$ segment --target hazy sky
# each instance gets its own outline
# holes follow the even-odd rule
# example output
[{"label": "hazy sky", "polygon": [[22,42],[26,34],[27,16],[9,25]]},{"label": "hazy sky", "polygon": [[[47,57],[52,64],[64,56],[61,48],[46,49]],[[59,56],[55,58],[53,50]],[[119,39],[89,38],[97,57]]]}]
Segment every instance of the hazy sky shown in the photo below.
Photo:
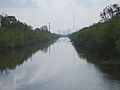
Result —
[{"label": "hazy sky", "polygon": [[35,29],[35,27],[39,27],[43,25],[48,25],[48,22],[51,22],[51,31],[54,32],[58,32],[58,30],[66,30],[71,29],[72,31],[73,25],[73,9],[75,12],[75,30],[77,30],[83,27],[89,26],[90,25],[94,23],[99,21],[100,19],[100,15],[99,17],[100,10],[101,12],[103,8],[110,4],[119,3],[120,3],[120,0],[0,0],[0,13],[4,12],[8,14],[8,15],[12,15],[16,16],[19,20],[33,26]]}]

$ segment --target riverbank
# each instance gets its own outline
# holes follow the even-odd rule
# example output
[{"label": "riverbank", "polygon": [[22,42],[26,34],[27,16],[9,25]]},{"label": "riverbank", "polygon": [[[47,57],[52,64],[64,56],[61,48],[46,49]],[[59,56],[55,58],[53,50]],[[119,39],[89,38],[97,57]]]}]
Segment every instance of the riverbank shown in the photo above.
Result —
[{"label": "riverbank", "polygon": [[81,50],[85,51],[94,55],[99,55],[101,58],[101,56],[111,58],[118,58],[116,57],[120,58],[120,8],[119,4],[112,4],[104,8],[102,12],[100,12],[101,20],[99,22],[92,25],[88,27],[85,27],[78,31],[70,35],[70,38],[72,42],[73,42],[75,46],[80,48]]},{"label": "riverbank", "polygon": [[38,43],[42,43],[45,42],[58,38],[58,35],[55,34],[50,32],[47,27],[48,26],[41,26],[43,27],[33,29],[32,26],[25,24],[27,23],[20,22],[20,21],[15,18],[17,17],[11,16],[4,16],[0,15],[1,20],[0,33],[0,50],[11,49],[24,47]]},{"label": "riverbank", "polygon": [[93,25],[82,29],[70,35],[70,38],[73,43],[74,44],[82,50],[88,52],[92,54],[95,54],[106,57],[119,57],[120,53],[120,18],[113,18],[103,23],[97,23]]}]

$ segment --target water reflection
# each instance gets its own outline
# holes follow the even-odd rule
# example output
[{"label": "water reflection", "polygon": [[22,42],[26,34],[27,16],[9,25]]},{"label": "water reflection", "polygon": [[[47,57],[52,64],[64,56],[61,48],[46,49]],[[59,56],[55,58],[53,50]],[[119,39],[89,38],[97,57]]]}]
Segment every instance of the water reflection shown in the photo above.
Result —
[{"label": "water reflection", "polygon": [[[26,48],[23,52],[20,50],[13,54],[14,57],[11,56],[11,51],[8,55],[12,57],[11,60],[12,58],[14,63],[16,58],[17,59],[19,59],[17,61],[23,60],[21,63],[21,64],[16,62],[14,68],[10,68],[13,66],[11,64],[7,66],[7,65],[0,71],[2,71],[0,75],[0,90],[120,90],[120,83],[116,81],[113,81],[116,79],[112,79],[108,80],[108,76],[111,76],[111,74],[106,75],[101,67],[95,63],[92,62],[87,59],[92,59],[91,57],[83,56],[85,55],[78,56],[78,54],[77,52],[68,38],[60,38],[53,44],[49,47],[48,48],[49,44],[45,45],[43,45],[43,48],[37,47],[32,47],[35,49],[31,50],[31,48]],[[25,60],[19,58],[24,57],[24,59]],[[24,54],[27,54],[25,57]],[[6,62],[10,62],[9,60]],[[107,79],[106,77],[107,75]]]},{"label": "water reflection", "polygon": [[80,50],[81,49],[76,47],[77,52],[79,53],[79,57],[86,59],[89,63],[93,63],[95,65],[96,69],[100,70],[99,71],[104,73],[104,78],[110,80],[112,83],[112,81],[115,82],[120,82],[120,60],[118,59],[107,59],[107,56],[106,58],[101,56],[93,55],[91,55],[84,51]]},{"label": "water reflection", "polygon": [[28,47],[15,50],[5,51],[0,53],[0,75],[1,73],[4,74],[8,74],[9,73],[9,69],[10,70],[17,68],[15,67],[21,65],[22,64],[26,61],[30,59],[31,60],[32,59],[32,55],[34,55],[37,51],[41,50],[42,52],[47,53],[49,51],[50,54],[50,45],[54,42],[52,41],[50,42],[44,43],[30,46]]}]

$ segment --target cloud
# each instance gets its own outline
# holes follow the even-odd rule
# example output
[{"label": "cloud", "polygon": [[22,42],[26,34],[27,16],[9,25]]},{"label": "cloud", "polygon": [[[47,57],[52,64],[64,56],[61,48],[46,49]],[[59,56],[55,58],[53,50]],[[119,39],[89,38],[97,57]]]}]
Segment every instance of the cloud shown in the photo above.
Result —
[{"label": "cloud", "polygon": [[103,9],[110,4],[116,3],[120,3],[120,1],[118,0],[0,0],[0,11],[2,12],[8,13],[8,15],[14,15],[19,19],[22,21],[27,23],[33,26],[34,27],[39,27],[43,25],[48,25],[49,20],[51,23],[51,28],[53,32],[57,32],[59,30],[64,30],[71,29],[72,31],[73,19],[73,9],[75,10],[76,22],[75,21],[76,27],[74,28],[80,28],[91,25],[92,24],[99,21],[100,19],[99,12]]},{"label": "cloud", "polygon": [[35,3],[34,4],[33,0],[0,0],[0,7],[7,8],[28,8],[29,7],[30,8],[37,7]]}]

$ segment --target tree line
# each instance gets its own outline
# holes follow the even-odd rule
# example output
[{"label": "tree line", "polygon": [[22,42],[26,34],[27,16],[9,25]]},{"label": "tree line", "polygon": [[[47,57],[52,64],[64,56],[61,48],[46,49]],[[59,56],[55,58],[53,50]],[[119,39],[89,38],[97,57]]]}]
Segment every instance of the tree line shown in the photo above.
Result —
[{"label": "tree line", "polygon": [[120,55],[120,8],[119,4],[112,4],[114,5],[107,6],[100,15],[102,19],[101,22],[99,22],[88,27],[83,28],[80,30],[70,35],[71,40],[73,41],[74,45],[80,48],[81,50],[86,51],[90,53],[102,56],[111,57],[115,57]]},{"label": "tree line", "polygon": [[17,20],[15,16],[1,15],[0,16],[0,50],[4,49],[23,47],[29,45],[35,44],[38,43],[43,42],[57,38],[59,37],[56,34],[52,33],[49,31],[48,30],[47,26],[41,26],[43,27],[33,29],[32,26],[28,25],[27,24],[22,22],[18,20]]}]

